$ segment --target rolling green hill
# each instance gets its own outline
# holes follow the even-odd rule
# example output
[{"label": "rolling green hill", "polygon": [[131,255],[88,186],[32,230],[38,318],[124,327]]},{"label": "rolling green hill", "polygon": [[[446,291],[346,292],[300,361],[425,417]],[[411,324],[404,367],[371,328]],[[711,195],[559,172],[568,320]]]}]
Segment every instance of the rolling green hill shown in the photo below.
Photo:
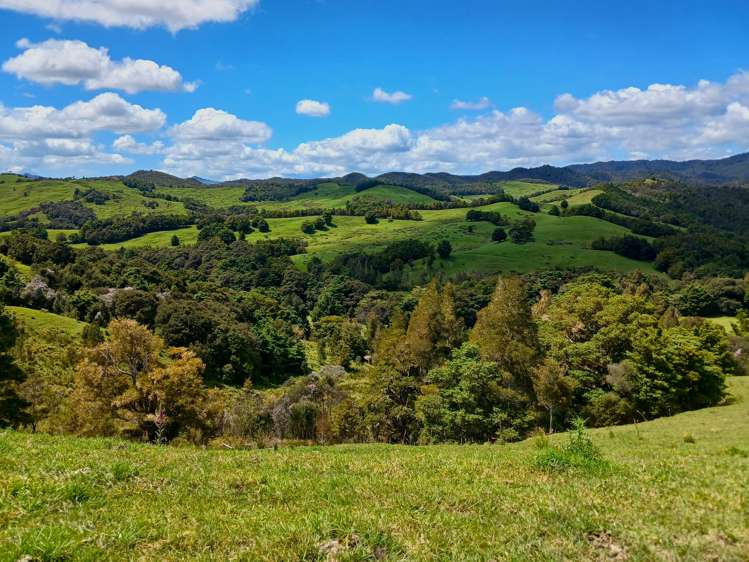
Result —
[{"label": "rolling green hill", "polygon": [[[136,190],[127,187],[119,181],[106,179],[84,180],[27,180],[11,174],[0,175],[0,216],[9,216],[34,209],[43,203],[69,201],[73,201],[76,188],[82,191],[94,189],[112,197],[101,205],[81,200],[82,204],[92,210],[98,218],[109,218],[120,215],[128,215],[135,211],[145,214],[159,213],[164,214],[186,214],[184,204],[177,202],[145,198]],[[146,203],[155,203],[159,205],[154,208],[147,207]]]},{"label": "rolling green hill", "polygon": [[[538,440],[509,445],[450,445],[430,447],[369,445],[242,450],[164,447],[107,439],[87,439],[5,431],[0,438],[0,560],[18,560],[28,556],[35,560],[189,560],[222,559],[271,560],[702,560],[742,561],[749,550],[749,532],[746,522],[746,492],[749,488],[749,378],[735,378],[729,382],[734,401],[727,405],[637,424],[589,432],[607,464],[599,468],[540,468]],[[552,444],[566,443],[566,434],[552,436]]]}]

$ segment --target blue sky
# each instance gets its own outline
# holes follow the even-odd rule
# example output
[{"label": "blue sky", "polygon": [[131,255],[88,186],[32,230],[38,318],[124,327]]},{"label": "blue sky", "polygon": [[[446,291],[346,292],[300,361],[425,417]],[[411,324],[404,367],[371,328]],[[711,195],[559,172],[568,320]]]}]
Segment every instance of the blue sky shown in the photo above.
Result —
[{"label": "blue sky", "polygon": [[[56,175],[121,173],[144,167],[216,178],[331,175],[357,170],[372,174],[389,170],[474,172],[546,163],[561,164],[610,158],[666,157],[671,158],[718,157],[747,149],[749,134],[749,77],[743,73],[749,52],[749,6],[744,2],[576,2],[265,0],[161,0],[156,7],[148,0],[136,0],[124,8],[114,0],[0,0],[0,62],[0,168]],[[313,109],[306,114],[295,111],[300,100],[314,100]],[[146,67],[132,63],[136,60],[150,61]]]}]

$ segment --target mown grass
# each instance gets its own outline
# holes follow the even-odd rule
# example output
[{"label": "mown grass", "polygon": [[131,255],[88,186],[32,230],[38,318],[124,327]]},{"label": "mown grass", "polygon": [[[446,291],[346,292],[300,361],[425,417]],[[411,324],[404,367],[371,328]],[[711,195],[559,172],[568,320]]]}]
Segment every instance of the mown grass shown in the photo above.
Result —
[{"label": "mown grass", "polygon": [[[592,431],[590,435],[608,469],[593,471],[581,463],[558,469],[539,462],[548,449],[538,449],[536,440],[510,445],[454,445],[423,447],[363,445],[245,450],[208,450],[141,445],[110,439],[85,439],[11,432],[0,433],[0,560],[16,561],[26,554],[38,560],[417,560],[746,560],[749,544],[747,509],[749,485],[749,379],[732,379],[733,404],[639,424]],[[551,446],[564,446],[567,435],[552,436]]]},{"label": "mown grass", "polygon": [[40,334],[48,330],[59,331],[74,337],[79,337],[83,329],[86,324],[72,318],[52,313],[23,307],[11,306],[6,306],[5,310],[13,314],[17,321],[28,331],[34,334]]}]

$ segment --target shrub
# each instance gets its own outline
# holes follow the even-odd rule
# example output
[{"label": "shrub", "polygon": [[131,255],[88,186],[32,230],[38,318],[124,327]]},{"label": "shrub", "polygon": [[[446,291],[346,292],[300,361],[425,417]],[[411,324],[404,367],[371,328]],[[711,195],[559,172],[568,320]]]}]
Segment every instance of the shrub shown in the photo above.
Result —
[{"label": "shrub", "polygon": [[535,458],[535,464],[537,468],[550,472],[559,472],[574,469],[592,473],[601,473],[606,471],[610,465],[601,455],[600,451],[593,443],[586,431],[583,419],[578,417],[573,422],[573,428],[569,435],[569,441],[562,447],[551,446],[541,449]]}]

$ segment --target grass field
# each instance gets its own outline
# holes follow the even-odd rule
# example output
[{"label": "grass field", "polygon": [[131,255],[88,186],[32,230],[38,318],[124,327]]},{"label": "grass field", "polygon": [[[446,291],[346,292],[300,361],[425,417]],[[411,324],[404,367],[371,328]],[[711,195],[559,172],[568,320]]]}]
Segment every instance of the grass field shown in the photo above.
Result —
[{"label": "grass field", "polygon": [[56,314],[28,308],[12,306],[5,306],[6,311],[12,313],[17,320],[26,329],[32,333],[39,334],[47,330],[54,330],[61,331],[69,335],[76,337],[80,336],[85,324],[74,319]]},{"label": "grass field", "polygon": [[[746,561],[749,550],[748,504],[749,470],[749,378],[730,380],[733,404],[638,424],[590,432],[609,467],[598,471],[576,468],[549,471],[536,465],[538,450],[533,440],[513,445],[452,445],[423,447],[364,445],[246,450],[208,450],[143,445],[108,439],[85,439],[11,432],[0,433],[0,561],[16,561],[27,555],[37,560],[521,560]],[[566,443],[566,435],[553,436],[552,443]]]},{"label": "grass field", "polygon": [[[309,235],[300,230],[307,217],[276,219],[268,220],[272,231],[267,234],[255,232],[248,236],[248,241],[286,237],[303,238],[308,241],[308,252],[295,258],[298,263],[304,264],[316,255],[326,262],[343,253],[355,251],[370,252],[375,251],[394,241],[409,239],[418,239],[434,243],[444,239],[450,240],[453,247],[451,259],[435,264],[447,274],[462,272],[524,272],[554,267],[576,267],[593,266],[608,270],[625,271],[636,269],[652,271],[652,264],[628,259],[609,252],[597,251],[590,249],[590,242],[601,237],[620,236],[629,232],[625,228],[595,218],[582,216],[557,217],[542,213],[531,214],[537,223],[534,241],[523,245],[490,242],[490,236],[494,226],[487,222],[468,223],[465,219],[466,209],[450,209],[437,211],[420,211],[423,221],[383,220],[373,225],[367,224],[362,217],[337,216],[334,220],[335,227]],[[114,250],[119,248],[160,247],[169,245],[172,235],[177,234],[182,244],[194,244],[199,233],[194,226],[178,230],[152,233],[120,243],[101,245],[103,249]],[[521,211],[512,203],[498,203],[484,208],[497,211],[514,218],[529,214]]]},{"label": "grass field", "polygon": [[[122,247],[127,249],[131,248],[154,247],[163,247],[170,246],[171,242],[172,236],[177,235],[182,245],[191,245],[196,243],[199,231],[195,225],[184,228],[167,231],[162,231],[145,234],[145,235],[122,242],[109,244],[102,244],[97,247],[111,251],[115,251]],[[88,245],[86,243],[72,245],[77,248],[84,248]]]},{"label": "grass field", "polygon": [[84,202],[99,218],[108,218],[119,215],[126,215],[136,211],[146,214],[155,213],[169,213],[186,214],[183,203],[160,200],[155,200],[160,205],[154,209],[147,208],[144,203],[154,200],[145,198],[136,190],[126,187],[120,182],[105,180],[76,180],[72,181],[60,180],[18,181],[18,177],[11,175],[0,175],[0,215],[14,215],[34,208],[45,202],[72,201],[76,187],[83,191],[92,187],[114,197],[101,205]]}]

